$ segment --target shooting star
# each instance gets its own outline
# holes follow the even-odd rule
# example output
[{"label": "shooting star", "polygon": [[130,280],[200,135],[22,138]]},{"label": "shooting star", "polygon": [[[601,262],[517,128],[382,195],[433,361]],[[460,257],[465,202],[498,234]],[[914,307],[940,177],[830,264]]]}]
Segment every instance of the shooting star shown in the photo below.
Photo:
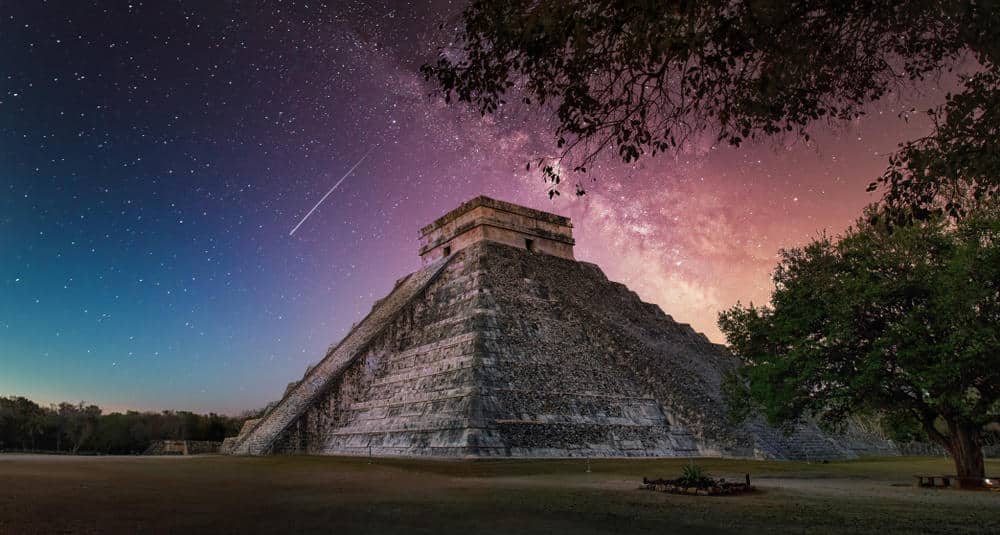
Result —
[{"label": "shooting star", "polygon": [[333,186],[314,206],[299,222],[289,233],[291,237],[301,226],[316,210],[326,199],[370,154],[378,145],[374,146],[345,173]]}]

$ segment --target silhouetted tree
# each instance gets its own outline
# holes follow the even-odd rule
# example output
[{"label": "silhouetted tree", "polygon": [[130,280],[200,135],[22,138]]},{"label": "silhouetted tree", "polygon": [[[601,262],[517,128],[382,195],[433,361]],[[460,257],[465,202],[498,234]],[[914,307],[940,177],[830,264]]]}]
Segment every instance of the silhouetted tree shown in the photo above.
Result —
[{"label": "silhouetted tree", "polygon": [[25,397],[14,397],[0,398],[0,442],[7,448],[16,445],[25,450],[36,447],[37,438],[45,431],[45,414],[43,409],[35,403]]},{"label": "silhouetted tree", "polygon": [[996,198],[1000,192],[1000,70],[994,69],[976,73],[965,81],[964,91],[957,95],[948,95],[944,107],[928,111],[935,123],[935,129],[930,135],[904,144],[899,152],[890,158],[890,165],[885,174],[868,187],[871,192],[884,185],[886,206],[897,221],[906,222],[914,217],[921,219],[943,212],[953,217],[960,217],[984,203]]},{"label": "silhouetted tree", "polygon": [[101,409],[94,405],[86,405],[81,401],[76,407],[68,404],[61,405],[62,408],[65,405],[66,409],[68,435],[73,445],[72,450],[73,453],[78,453],[81,447],[90,439],[97,429],[99,420],[101,416]]},{"label": "silhouetted tree", "polygon": [[446,100],[468,101],[483,114],[497,113],[510,97],[552,110],[556,120],[554,135],[562,152],[551,160],[539,159],[544,175],[558,185],[561,178],[552,160],[578,153],[570,167],[582,172],[603,149],[612,147],[625,162],[676,148],[695,133],[712,132],[719,141],[736,144],[785,132],[808,139],[807,127],[819,120],[845,121],[863,115],[866,105],[881,98],[897,85],[919,80],[953,66],[965,52],[979,63],[962,81],[962,92],[936,111],[937,127],[933,135],[906,145],[878,183],[886,187],[888,205],[917,204],[909,213],[924,217],[943,206],[956,214],[966,207],[951,199],[954,187],[974,190],[973,199],[996,193],[1000,178],[995,169],[1000,149],[996,114],[1000,88],[1000,3],[990,0],[902,0],[895,2],[827,0],[709,0],[700,2],[627,0],[475,0],[463,12],[454,44],[442,49],[440,59],[421,68],[426,78],[436,81]]},{"label": "silhouetted tree", "polygon": [[104,415],[97,405],[62,403],[45,408],[24,397],[0,397],[0,450],[8,449],[62,451],[64,439],[68,440],[73,453],[96,451],[107,453],[137,453],[146,450],[154,440],[195,440],[218,441],[237,433],[246,417],[231,417],[215,414],[201,415],[184,411],[179,412],[167,411],[156,413],[130,411]]}]

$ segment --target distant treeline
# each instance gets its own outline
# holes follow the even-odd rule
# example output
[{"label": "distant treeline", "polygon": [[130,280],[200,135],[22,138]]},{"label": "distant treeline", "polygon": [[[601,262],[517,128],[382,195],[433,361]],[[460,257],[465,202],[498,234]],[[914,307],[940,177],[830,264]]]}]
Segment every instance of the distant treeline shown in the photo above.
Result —
[{"label": "distant treeline", "polygon": [[72,453],[130,454],[143,452],[155,440],[197,440],[220,441],[225,437],[236,434],[246,417],[233,417],[211,413],[206,415],[183,411],[135,412],[103,414],[101,408],[95,405],[64,403],[44,407],[24,397],[0,397],[0,451],[46,451]]}]

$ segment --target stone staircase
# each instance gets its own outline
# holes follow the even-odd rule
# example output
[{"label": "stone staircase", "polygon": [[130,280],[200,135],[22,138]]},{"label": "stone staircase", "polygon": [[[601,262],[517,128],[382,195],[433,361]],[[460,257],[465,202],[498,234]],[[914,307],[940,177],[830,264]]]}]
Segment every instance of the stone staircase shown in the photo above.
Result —
[{"label": "stone staircase", "polygon": [[251,426],[245,426],[238,437],[227,446],[228,453],[239,455],[262,455],[267,453],[278,438],[312,403],[352,362],[370,340],[381,332],[395,315],[431,283],[448,263],[452,257],[444,257],[400,281],[386,298],[376,303],[371,311],[341,342],[331,349],[320,363],[309,370],[300,382],[296,385],[268,412]]},{"label": "stone staircase", "polygon": [[750,430],[754,438],[756,455],[771,459],[809,461],[837,459],[850,459],[858,457],[855,453],[839,445],[820,430],[812,422],[803,422],[795,425],[790,433],[786,435],[783,431],[767,425],[760,418],[747,423],[746,428]]}]

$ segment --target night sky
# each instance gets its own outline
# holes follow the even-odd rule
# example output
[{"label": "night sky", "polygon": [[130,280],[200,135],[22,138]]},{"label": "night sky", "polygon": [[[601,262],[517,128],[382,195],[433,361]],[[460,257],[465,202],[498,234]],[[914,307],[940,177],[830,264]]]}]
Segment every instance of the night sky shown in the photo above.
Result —
[{"label": "night sky", "polygon": [[[528,158],[555,154],[548,117],[529,109],[508,109],[488,119],[433,96],[417,70],[446,42],[462,3],[362,3],[197,1],[39,2],[0,3],[0,395],[24,395],[42,403],[86,400],[110,409],[182,409],[234,413],[273,401],[381,298],[398,278],[418,268],[417,229],[469,198],[483,194],[566,215],[574,219],[577,258],[599,264],[607,274],[718,342],[724,342],[715,325],[716,312],[738,301],[765,302],[778,249],[845,228],[875,196],[864,192],[899,142],[928,132],[928,121],[908,110],[940,102],[947,82],[936,81],[873,105],[867,118],[848,124],[816,124],[814,142],[786,139],[737,148],[696,141],[675,155],[628,165],[606,158],[583,177],[569,176],[565,194],[550,202],[540,174],[524,171]],[[339,178],[370,150],[370,154],[291,237],[289,232]],[[584,198],[571,195],[577,181],[588,189]]]}]

